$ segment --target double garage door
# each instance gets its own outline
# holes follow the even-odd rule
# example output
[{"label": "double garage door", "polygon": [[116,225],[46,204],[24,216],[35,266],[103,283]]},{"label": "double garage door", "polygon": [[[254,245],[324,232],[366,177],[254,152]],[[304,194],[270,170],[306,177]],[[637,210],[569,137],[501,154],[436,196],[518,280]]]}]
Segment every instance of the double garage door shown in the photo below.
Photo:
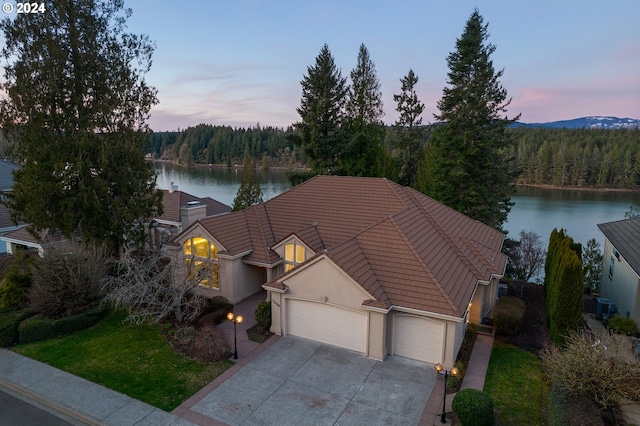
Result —
[{"label": "double garage door", "polygon": [[316,341],[364,353],[366,352],[367,321],[366,314],[352,311],[327,304],[298,300],[286,299],[286,333]]},{"label": "double garage door", "polygon": [[397,314],[393,318],[393,330],[392,334],[393,348],[393,354],[421,361],[432,363],[436,363],[441,362],[444,336],[444,325],[440,322],[422,317]]}]

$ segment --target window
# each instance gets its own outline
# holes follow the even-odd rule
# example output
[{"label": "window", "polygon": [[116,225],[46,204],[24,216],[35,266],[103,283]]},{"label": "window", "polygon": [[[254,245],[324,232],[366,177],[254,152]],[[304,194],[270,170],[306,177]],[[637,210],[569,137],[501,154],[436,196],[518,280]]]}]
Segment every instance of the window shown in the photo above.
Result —
[{"label": "window", "polygon": [[209,288],[219,289],[218,262],[218,249],[214,244],[203,238],[195,237],[188,240],[184,243],[183,248],[187,270],[187,275],[188,279],[195,279],[199,280],[199,285]]},{"label": "window", "polygon": [[610,260],[609,271],[609,278],[612,278],[613,276],[613,272],[615,263],[615,259],[614,256],[611,256]]},{"label": "window", "polygon": [[285,268],[285,272],[290,270],[295,266],[305,261],[305,247],[297,243],[289,243],[285,245],[285,255],[284,260]]}]

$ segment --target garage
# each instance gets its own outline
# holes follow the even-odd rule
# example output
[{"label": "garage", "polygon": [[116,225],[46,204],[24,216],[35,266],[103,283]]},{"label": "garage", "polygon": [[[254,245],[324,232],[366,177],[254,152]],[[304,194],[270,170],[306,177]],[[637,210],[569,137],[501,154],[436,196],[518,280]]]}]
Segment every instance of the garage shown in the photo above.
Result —
[{"label": "garage", "polygon": [[366,352],[367,319],[366,314],[327,304],[293,299],[286,299],[286,333],[316,341],[364,353]]},{"label": "garage", "polygon": [[408,315],[395,314],[393,318],[393,330],[392,334],[393,346],[393,354],[421,361],[433,363],[440,363],[443,357],[443,350],[442,350],[444,331],[444,325],[440,322],[423,317]]}]

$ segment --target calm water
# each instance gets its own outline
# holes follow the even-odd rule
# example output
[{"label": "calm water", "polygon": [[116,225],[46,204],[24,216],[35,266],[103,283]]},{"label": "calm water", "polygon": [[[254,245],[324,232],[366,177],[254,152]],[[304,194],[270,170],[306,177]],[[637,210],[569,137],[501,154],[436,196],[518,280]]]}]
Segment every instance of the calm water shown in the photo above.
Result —
[{"label": "calm water", "polygon": [[[604,192],[576,191],[534,188],[518,188],[512,199],[515,203],[509,215],[508,222],[504,225],[510,237],[517,239],[519,231],[523,229],[535,231],[540,235],[546,248],[549,236],[554,227],[565,228],[576,241],[584,244],[592,237],[604,245],[604,238],[596,225],[600,223],[624,219],[624,215],[629,209],[636,194],[624,192]],[[232,204],[240,183],[243,170],[224,168],[200,167],[186,168],[163,162],[155,162],[159,188],[167,189],[172,181],[183,191],[201,197],[211,197],[228,205]],[[274,197],[291,187],[282,171],[258,171],[257,175],[266,200]]]}]

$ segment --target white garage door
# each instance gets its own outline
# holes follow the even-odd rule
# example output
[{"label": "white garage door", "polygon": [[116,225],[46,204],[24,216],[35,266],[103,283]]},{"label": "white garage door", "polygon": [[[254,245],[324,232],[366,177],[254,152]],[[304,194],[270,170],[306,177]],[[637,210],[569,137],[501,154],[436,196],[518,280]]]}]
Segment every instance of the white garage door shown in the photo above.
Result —
[{"label": "white garage door", "polygon": [[341,347],[364,353],[366,349],[366,314],[356,312],[330,305],[314,302],[286,299],[287,317],[287,334],[293,335],[324,343]]},{"label": "white garage door", "polygon": [[444,330],[444,324],[437,321],[415,316],[399,315],[395,315],[393,319],[393,354],[417,360],[433,363],[437,363],[441,361],[442,357],[442,349]]}]

